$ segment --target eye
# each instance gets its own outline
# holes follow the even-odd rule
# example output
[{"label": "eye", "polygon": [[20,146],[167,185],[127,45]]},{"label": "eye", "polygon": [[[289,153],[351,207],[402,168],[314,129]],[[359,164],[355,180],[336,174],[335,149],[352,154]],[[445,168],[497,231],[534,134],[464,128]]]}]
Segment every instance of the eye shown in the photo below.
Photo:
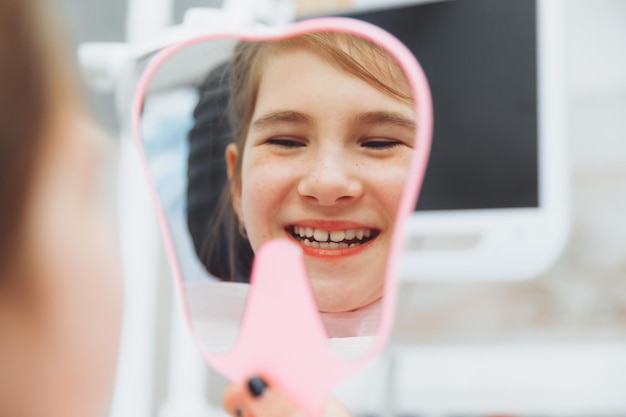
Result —
[{"label": "eye", "polygon": [[303,147],[307,144],[301,139],[286,137],[274,137],[266,140],[265,144],[278,146],[288,148]]},{"label": "eye", "polygon": [[374,138],[363,141],[362,146],[367,148],[376,149],[387,149],[395,147],[403,144],[403,142],[398,140],[392,139]]}]

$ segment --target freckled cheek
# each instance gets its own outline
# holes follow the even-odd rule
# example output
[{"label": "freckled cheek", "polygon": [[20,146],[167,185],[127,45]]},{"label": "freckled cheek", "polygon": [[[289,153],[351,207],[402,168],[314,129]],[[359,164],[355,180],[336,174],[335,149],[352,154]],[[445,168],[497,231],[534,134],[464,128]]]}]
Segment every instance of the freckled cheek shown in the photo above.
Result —
[{"label": "freckled cheek", "polygon": [[380,175],[372,177],[373,190],[379,195],[379,199],[384,205],[388,215],[391,219],[395,219],[396,213],[404,192],[404,186],[408,177],[409,169],[399,165],[374,171]]},{"label": "freckled cheek", "polygon": [[264,161],[247,165],[242,173],[242,210],[247,233],[252,246],[256,250],[259,245],[282,231],[279,221],[282,212],[287,209],[288,197],[296,187],[294,169],[287,164],[271,163]]}]

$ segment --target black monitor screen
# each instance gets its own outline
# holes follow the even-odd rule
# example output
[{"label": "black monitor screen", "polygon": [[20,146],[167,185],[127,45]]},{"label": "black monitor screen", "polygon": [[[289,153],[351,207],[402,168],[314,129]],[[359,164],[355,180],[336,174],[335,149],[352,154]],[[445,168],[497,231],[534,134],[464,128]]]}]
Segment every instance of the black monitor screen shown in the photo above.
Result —
[{"label": "black monitor screen", "polygon": [[424,69],[432,89],[435,123],[432,152],[417,210],[439,210],[538,207],[537,67],[536,62],[536,0],[455,0],[347,15],[380,26],[396,36],[412,50]]}]

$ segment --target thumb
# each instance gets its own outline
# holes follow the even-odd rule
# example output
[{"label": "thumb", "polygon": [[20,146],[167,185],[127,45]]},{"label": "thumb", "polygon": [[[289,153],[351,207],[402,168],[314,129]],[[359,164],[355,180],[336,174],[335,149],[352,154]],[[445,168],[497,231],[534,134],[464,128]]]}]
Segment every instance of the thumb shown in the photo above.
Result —
[{"label": "thumb", "polygon": [[[265,378],[257,376],[253,376],[244,384],[239,385],[235,384],[231,384],[226,391],[223,398],[225,409],[234,417],[305,417],[295,404],[280,387],[275,386]],[[321,417],[351,417],[350,412],[335,398],[331,397],[327,402]]]},{"label": "thumb", "polygon": [[254,376],[248,380],[246,394],[243,398],[243,411],[251,413],[242,417],[303,417],[298,409],[288,396],[282,390],[270,385],[266,379],[258,376]]}]

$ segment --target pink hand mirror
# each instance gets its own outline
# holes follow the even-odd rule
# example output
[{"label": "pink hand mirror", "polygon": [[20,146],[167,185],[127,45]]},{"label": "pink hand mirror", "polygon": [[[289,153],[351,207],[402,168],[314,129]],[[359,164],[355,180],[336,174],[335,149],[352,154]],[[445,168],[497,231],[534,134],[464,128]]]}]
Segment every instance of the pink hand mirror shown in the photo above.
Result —
[{"label": "pink hand mirror", "polygon": [[134,134],[143,158],[178,291],[191,333],[207,362],[236,383],[256,374],[265,375],[282,388],[308,416],[318,416],[333,385],[365,365],[381,350],[392,328],[396,296],[396,266],[403,243],[403,224],[414,207],[426,167],[432,132],[432,106],[427,80],[411,52],[385,30],[362,22],[339,17],[298,22],[279,32],[256,31],[202,35],[165,48],[150,61],[140,79],[133,110]]}]

